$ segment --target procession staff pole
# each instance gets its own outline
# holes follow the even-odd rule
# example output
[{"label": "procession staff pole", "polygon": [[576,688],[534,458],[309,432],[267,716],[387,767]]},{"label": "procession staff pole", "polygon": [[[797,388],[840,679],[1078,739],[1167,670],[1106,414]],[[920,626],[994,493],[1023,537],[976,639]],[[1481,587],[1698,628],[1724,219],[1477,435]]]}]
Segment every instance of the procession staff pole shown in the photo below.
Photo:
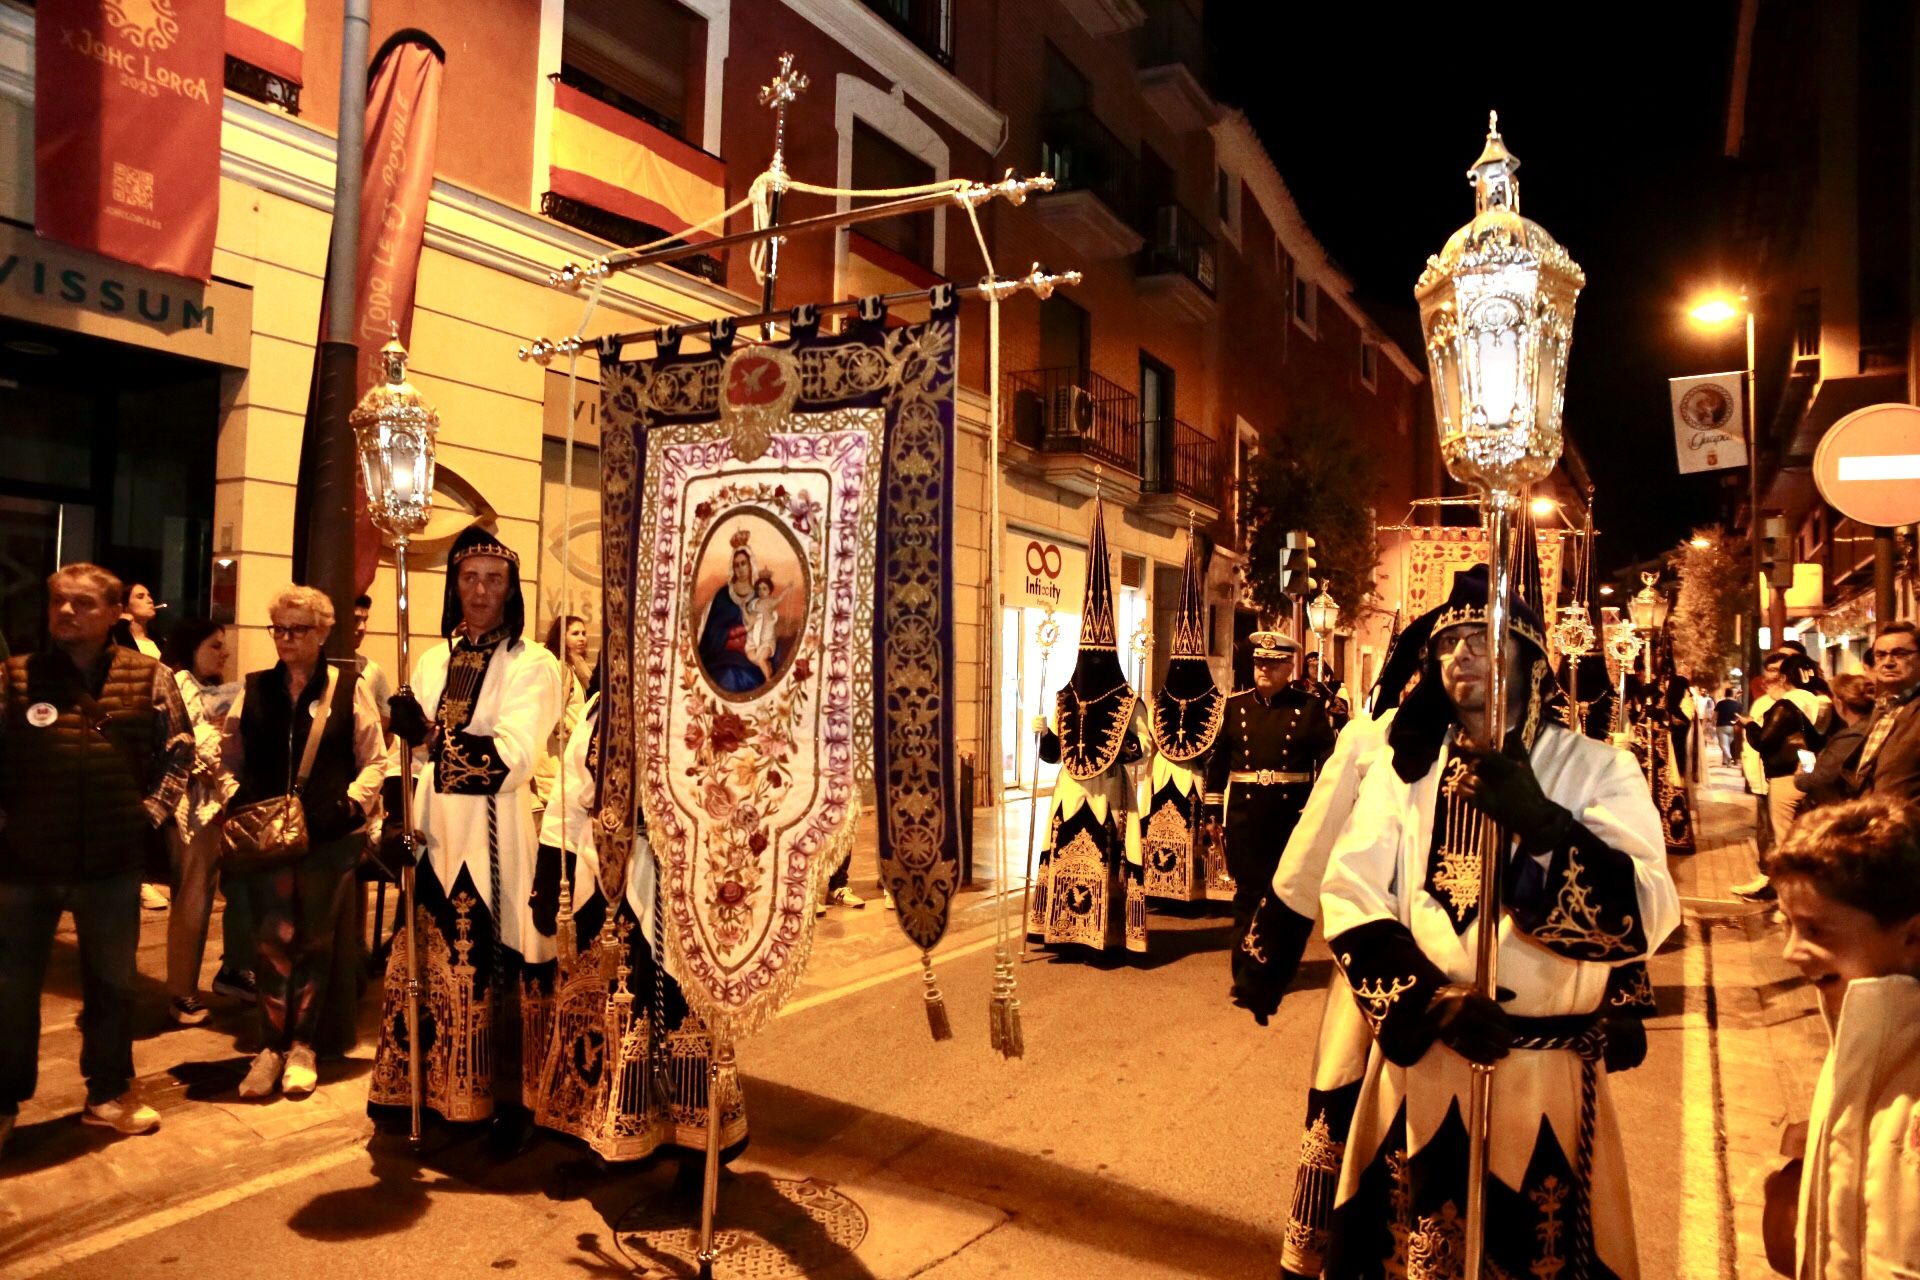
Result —
[{"label": "procession staff pole", "polygon": [[[409,1051],[408,1056],[410,1119],[410,1142],[418,1147],[422,1136],[423,1066],[419,1047],[423,989],[416,925],[416,859],[413,855],[413,752],[410,746],[402,750],[401,777],[401,822],[408,855],[402,870],[403,907],[407,922],[407,1003],[405,1012]],[[409,581],[407,563],[408,535],[403,532],[394,536],[398,651],[401,679],[400,696],[411,695],[408,680],[410,670]]]},{"label": "procession staff pole", "polygon": [[[1025,872],[1022,891],[1020,960],[1024,962],[1028,955],[1031,934],[1028,924],[1033,874],[1034,841],[1037,827],[1038,789],[1041,731],[1036,728],[1035,737],[1034,767],[1030,780],[1029,821],[1025,851]],[[1051,649],[1057,641],[1059,630],[1050,607],[1035,635],[1041,654],[1038,681],[1040,696],[1036,716],[1044,716],[1047,668]]]},{"label": "procession staff pole", "polygon": [[[1507,731],[1509,694],[1506,665],[1511,607],[1514,520],[1525,497],[1524,489],[1518,494],[1494,491],[1486,495],[1485,519],[1488,530],[1490,587],[1487,612],[1486,740],[1478,745],[1487,750],[1502,751]],[[1493,1064],[1472,1063],[1468,1118],[1469,1156],[1467,1199],[1466,1276],[1481,1276],[1484,1257]],[[1496,822],[1483,822],[1477,921],[1475,988],[1489,999],[1497,999],[1498,946],[1507,834]]]}]

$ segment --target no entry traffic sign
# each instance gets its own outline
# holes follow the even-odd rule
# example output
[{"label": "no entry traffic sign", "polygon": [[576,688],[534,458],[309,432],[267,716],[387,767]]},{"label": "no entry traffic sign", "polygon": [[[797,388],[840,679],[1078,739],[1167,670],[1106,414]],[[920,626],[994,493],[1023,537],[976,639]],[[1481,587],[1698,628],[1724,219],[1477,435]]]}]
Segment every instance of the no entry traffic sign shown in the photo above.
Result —
[{"label": "no entry traffic sign", "polygon": [[1907,404],[1883,404],[1864,407],[1840,419],[1821,439],[1813,459],[1813,476],[1821,497],[1843,514],[1867,526],[1892,527],[1920,521],[1920,407]]}]

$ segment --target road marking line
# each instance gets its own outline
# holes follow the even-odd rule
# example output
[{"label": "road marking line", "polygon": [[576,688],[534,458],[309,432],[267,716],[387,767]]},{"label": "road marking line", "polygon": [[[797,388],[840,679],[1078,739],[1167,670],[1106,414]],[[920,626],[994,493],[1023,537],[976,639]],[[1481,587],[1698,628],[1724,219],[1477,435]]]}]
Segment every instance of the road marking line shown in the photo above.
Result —
[{"label": "road marking line", "polygon": [[3,1276],[24,1280],[79,1261],[228,1206],[240,1200],[320,1174],[365,1155],[364,1147],[359,1142],[322,1154],[300,1164],[279,1169],[233,1186],[222,1188],[183,1203],[135,1219],[26,1260],[0,1272]]},{"label": "road marking line", "polygon": [[[840,999],[922,971],[922,963],[916,961],[834,988],[790,1001],[778,1012],[777,1017],[784,1017],[826,1004]],[[989,935],[974,942],[942,950],[938,954],[943,961],[955,959],[981,951],[995,945],[997,937]]]}]

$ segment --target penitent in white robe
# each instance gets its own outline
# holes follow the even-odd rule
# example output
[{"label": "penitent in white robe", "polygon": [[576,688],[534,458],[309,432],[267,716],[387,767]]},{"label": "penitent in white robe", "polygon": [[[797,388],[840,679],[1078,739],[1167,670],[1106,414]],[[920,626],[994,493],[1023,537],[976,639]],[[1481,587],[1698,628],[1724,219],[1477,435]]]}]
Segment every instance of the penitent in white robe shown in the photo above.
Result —
[{"label": "penitent in white robe", "polygon": [[[434,769],[425,746],[415,752],[414,824],[429,837],[424,861],[450,896],[462,866],[496,920],[502,944],[533,964],[553,958],[553,943],[534,930],[529,902],[538,835],[533,822],[530,782],[550,733],[562,714],[562,674],[558,662],[543,646],[520,639],[503,642],[493,654],[465,732],[493,738],[494,749],[508,772],[496,796],[439,794],[434,786]],[[416,661],[411,687],[430,720],[435,716],[445,686],[452,649],[442,641]],[[488,823],[489,802],[495,806],[502,903],[492,902]]]}]

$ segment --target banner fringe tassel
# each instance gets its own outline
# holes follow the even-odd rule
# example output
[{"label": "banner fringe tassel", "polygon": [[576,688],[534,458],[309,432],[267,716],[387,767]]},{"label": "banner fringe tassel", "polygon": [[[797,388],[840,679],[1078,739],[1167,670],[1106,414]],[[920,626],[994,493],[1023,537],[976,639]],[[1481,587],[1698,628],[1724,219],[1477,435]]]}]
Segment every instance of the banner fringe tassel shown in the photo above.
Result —
[{"label": "banner fringe tassel", "polygon": [[932,967],[930,951],[923,951],[923,965],[924,1001],[932,1039],[937,1042],[951,1040],[953,1035],[949,1013]]}]

